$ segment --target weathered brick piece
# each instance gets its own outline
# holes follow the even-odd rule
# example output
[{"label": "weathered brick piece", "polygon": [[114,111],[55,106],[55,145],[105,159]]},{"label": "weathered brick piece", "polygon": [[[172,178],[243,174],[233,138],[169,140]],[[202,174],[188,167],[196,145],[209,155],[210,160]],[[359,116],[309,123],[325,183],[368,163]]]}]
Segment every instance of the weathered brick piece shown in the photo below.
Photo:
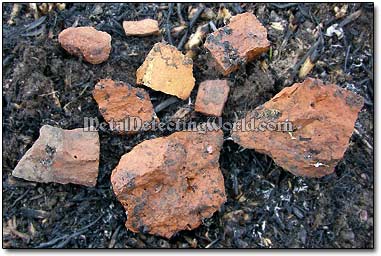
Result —
[{"label": "weathered brick piece", "polygon": [[126,35],[129,36],[139,36],[141,37],[160,34],[159,29],[158,21],[157,20],[149,19],[143,19],[145,20],[135,21],[124,21],[123,23],[123,27]]},{"label": "weathered brick piece", "polygon": [[155,90],[179,97],[184,100],[188,98],[195,84],[195,80],[193,76],[193,63],[192,59],[184,55],[173,46],[160,43],[156,43],[147,56],[143,64],[139,68],[136,73],[137,77],[137,84],[142,84]]},{"label": "weathered brick piece", "polygon": [[252,13],[245,12],[232,17],[228,25],[219,29],[208,36],[204,45],[210,52],[212,56],[215,60],[218,68],[225,75],[227,75],[239,68],[241,64],[251,61],[269,49],[270,44],[267,38],[267,30]]},{"label": "weathered brick piece", "polygon": [[[241,125],[242,121],[236,122],[237,131],[233,131],[232,136],[235,142],[246,148],[254,149],[260,153],[264,153],[272,157],[276,164],[298,176],[319,177],[330,174],[343,156],[348,146],[350,138],[354,129],[354,124],[363,105],[363,97],[333,84],[324,85],[321,80],[309,78],[302,83],[298,83],[284,89],[267,102],[246,116],[246,126]],[[276,125],[283,124],[287,121],[292,124],[292,132],[287,132],[284,125],[278,129],[273,126],[263,131],[242,131],[242,127],[250,128],[249,123],[254,117],[258,129],[261,122],[267,124],[271,122]]]},{"label": "weathered brick piece", "polygon": [[181,131],[168,136],[144,141],[136,146],[128,153],[123,155],[118,165],[112,172],[111,180],[115,194],[124,207],[127,215],[126,227],[133,232],[144,232],[169,238],[179,230],[190,230],[199,226],[204,218],[210,218],[226,200],[223,176],[219,167],[219,156],[223,141],[223,134],[220,130],[205,133]]},{"label": "weathered brick piece", "polygon": [[202,113],[206,115],[214,116],[218,117],[222,115],[223,109],[228,97],[229,91],[229,86],[227,80],[207,80],[200,83],[196,99],[195,106],[195,111]]},{"label": "weathered brick piece", "polygon": [[97,103],[100,111],[105,120],[110,124],[110,127],[122,133],[127,132],[131,134],[138,132],[144,123],[151,123],[154,119],[158,121],[151,102],[149,94],[144,89],[132,87],[131,85],[121,82],[116,82],[110,79],[101,79],[95,86],[93,92],[93,96]]},{"label": "weathered brick piece", "polygon": [[43,125],[40,130],[40,135],[31,148],[26,152],[11,174],[16,177],[35,182],[54,182],[64,184],[71,183],[94,187],[96,185],[98,173],[99,157],[100,147],[99,140],[99,136],[97,132],[87,132],[80,128],[70,130],[66,130],[48,125]]},{"label": "weathered brick piece", "polygon": [[63,48],[71,54],[77,56],[81,56],[88,62],[94,64],[98,64],[103,62],[107,60],[111,51],[111,36],[105,32],[99,31],[92,27],[78,27],[74,28],[72,27],[64,30],[59,34],[58,38],[59,42]]}]

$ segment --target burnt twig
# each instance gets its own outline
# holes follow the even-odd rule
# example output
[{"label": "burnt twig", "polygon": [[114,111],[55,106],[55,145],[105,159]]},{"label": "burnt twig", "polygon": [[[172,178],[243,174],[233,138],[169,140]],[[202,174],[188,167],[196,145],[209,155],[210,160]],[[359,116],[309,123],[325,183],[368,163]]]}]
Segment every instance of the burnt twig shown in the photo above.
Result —
[{"label": "burnt twig", "polygon": [[25,37],[32,36],[37,36],[43,33],[44,32],[46,27],[45,24],[41,26],[41,28],[28,32],[22,34],[21,36]]},{"label": "burnt twig", "polygon": [[111,17],[111,21],[114,23],[115,27],[116,27],[118,28],[113,31],[117,32],[119,35],[124,36],[125,36],[125,32],[123,27],[116,19],[112,18]]},{"label": "burnt twig", "polygon": [[45,16],[42,17],[35,21],[31,23],[25,27],[25,31],[28,31],[38,27],[39,26],[43,23],[44,23],[47,17]]},{"label": "burnt twig", "polygon": [[170,17],[172,16],[173,10],[173,3],[170,3],[169,6],[168,14],[166,20],[166,24],[167,36],[169,44],[173,45],[173,41],[172,39],[170,26],[169,21],[170,23]]},{"label": "burnt twig", "polygon": [[177,14],[181,25],[184,25],[185,23],[185,21],[182,15],[181,8],[181,3],[177,3]]},{"label": "burnt twig", "polygon": [[345,74],[347,70],[347,66],[350,53],[351,47],[351,45],[349,45],[347,50],[346,53],[344,64],[344,72]]},{"label": "burnt twig", "polygon": [[302,14],[297,13],[291,20],[290,18],[290,20],[286,34],[279,48],[278,54],[276,59],[280,59],[283,49],[285,48],[290,38],[296,31],[298,29],[302,19]]},{"label": "burnt twig", "polygon": [[323,43],[323,40],[322,35],[319,35],[318,39],[315,43],[307,52],[299,62],[293,67],[291,75],[291,79],[293,79],[295,76],[297,72],[301,66],[307,59],[308,58],[313,54],[315,50],[317,50],[319,46]]},{"label": "burnt twig", "polygon": [[204,6],[200,6],[195,14],[192,18],[190,22],[189,23],[189,29],[191,29],[194,25],[204,10],[205,8]]},{"label": "burnt twig", "polygon": [[190,36],[188,41],[185,45],[185,49],[190,50],[194,49],[199,46],[209,32],[209,26],[208,24],[204,24],[197,27],[196,31]]},{"label": "burnt twig", "polygon": [[185,33],[181,39],[177,47],[178,50],[181,50],[183,47],[188,36],[189,31],[188,28],[185,32]]},{"label": "burnt twig", "polygon": [[157,105],[154,109],[155,113],[157,113],[161,111],[171,105],[177,102],[179,100],[175,97],[170,97],[172,98],[169,98]]},{"label": "burnt twig", "polygon": [[312,14],[311,12],[311,8],[306,7],[304,4],[299,4],[298,7],[298,9],[303,16],[308,19],[310,19],[317,27],[319,24],[319,23],[316,19]]},{"label": "burnt twig", "polygon": [[13,207],[21,200],[29,193],[30,189],[27,189],[21,196],[16,199],[10,207],[11,208]]},{"label": "burnt twig", "polygon": [[244,12],[244,11],[241,6],[237,3],[233,3],[232,6],[233,9],[236,14],[240,14],[240,13]]},{"label": "burnt twig", "polygon": [[357,128],[355,128],[354,131],[355,134],[359,137],[361,141],[367,148],[367,152],[370,154],[374,153],[373,152],[373,147],[361,134]]},{"label": "burnt twig", "polygon": [[200,6],[195,14],[192,18],[190,22],[189,23],[188,27],[179,43],[177,47],[178,50],[181,50],[183,47],[185,43],[189,33],[196,22],[197,20],[200,16],[204,10],[205,8],[204,6]]},{"label": "burnt twig", "polygon": [[33,30],[41,25],[45,22],[47,18],[46,16],[42,16],[42,17],[27,25],[24,28],[16,30],[16,32],[11,33],[7,35],[4,36],[7,37],[13,37],[21,35],[24,36],[33,36],[42,33],[45,28],[45,27],[39,29]]},{"label": "burnt twig", "polygon": [[307,76],[308,74],[313,68],[318,59],[319,59],[320,53],[319,47],[316,48],[316,49],[312,51],[312,52],[307,58],[301,67],[299,71],[299,78],[303,78]]},{"label": "burnt twig", "polygon": [[282,9],[284,9],[292,7],[298,5],[298,3],[287,3],[283,4],[277,3],[271,3],[270,5],[277,8]]},{"label": "burnt twig", "polygon": [[282,52],[286,45],[289,39],[293,33],[294,32],[290,29],[288,29],[284,38],[279,48],[278,52],[279,52],[277,56],[277,59],[280,59]]},{"label": "burnt twig", "polygon": [[115,246],[116,240],[117,237],[122,226],[123,225],[119,225],[116,229],[111,238],[110,242],[108,246],[108,248],[113,248]]},{"label": "burnt twig", "polygon": [[50,216],[50,213],[46,211],[42,210],[37,210],[29,208],[23,208],[19,211],[21,211],[21,215],[24,217],[39,219],[44,219]]},{"label": "burnt twig", "polygon": [[237,173],[237,169],[234,169],[232,173],[232,185],[233,187],[234,195],[236,198],[239,194],[239,191]]},{"label": "burnt twig", "polygon": [[340,22],[339,26],[342,27],[343,27],[352,22],[361,16],[362,12],[361,8],[360,10],[356,11],[353,13],[347,16],[344,20]]},{"label": "burnt twig", "polygon": [[214,240],[204,247],[207,248],[205,249],[210,248],[218,242],[220,241],[220,238],[218,238]]},{"label": "burnt twig", "polygon": [[62,248],[63,246],[68,243],[66,241],[71,239],[72,238],[81,234],[87,230],[89,228],[94,225],[102,218],[103,214],[96,219],[96,220],[85,226],[81,228],[72,234],[71,235],[67,234],[49,241],[41,244],[35,247],[36,248],[46,248],[53,245],[62,240],[64,240],[64,242],[62,242],[58,245],[57,246],[58,249],[60,245]]},{"label": "burnt twig", "polygon": [[212,30],[213,31],[217,31],[217,28],[213,21],[211,21],[210,20],[209,25]]}]

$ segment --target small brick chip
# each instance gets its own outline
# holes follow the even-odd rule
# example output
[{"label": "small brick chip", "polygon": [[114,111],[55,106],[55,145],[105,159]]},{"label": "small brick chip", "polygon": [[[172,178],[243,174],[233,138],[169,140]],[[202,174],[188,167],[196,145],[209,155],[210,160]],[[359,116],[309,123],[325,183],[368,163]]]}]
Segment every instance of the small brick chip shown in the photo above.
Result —
[{"label": "small brick chip", "polygon": [[129,36],[139,36],[141,37],[160,34],[157,20],[149,19],[143,19],[145,20],[135,21],[124,21],[123,23],[123,27],[126,35]]},{"label": "small brick chip", "polygon": [[208,80],[200,83],[196,100],[195,105],[195,111],[202,113],[206,115],[214,116],[218,117],[222,115],[223,109],[228,97],[229,91],[229,86],[227,80]]},{"label": "small brick chip", "polygon": [[81,56],[88,62],[92,64],[99,64],[107,60],[111,51],[111,37],[108,33],[99,31],[92,27],[78,27],[74,28],[72,27],[64,30],[58,35],[58,40],[63,48],[68,52],[73,55],[77,56]]},{"label": "small brick chip", "polygon": [[240,65],[245,63],[251,61],[269,49],[270,44],[267,38],[267,30],[253,14],[246,12],[232,17],[228,25],[219,29],[208,36],[204,45],[210,52],[217,64],[217,68],[225,75],[227,75],[239,68]]}]

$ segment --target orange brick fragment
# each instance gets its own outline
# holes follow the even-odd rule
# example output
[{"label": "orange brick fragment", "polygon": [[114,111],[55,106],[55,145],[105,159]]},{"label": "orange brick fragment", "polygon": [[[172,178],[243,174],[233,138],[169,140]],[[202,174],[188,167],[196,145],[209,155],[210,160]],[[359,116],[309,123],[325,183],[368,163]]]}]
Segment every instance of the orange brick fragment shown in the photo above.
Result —
[{"label": "orange brick fragment", "polygon": [[[290,87],[285,88],[271,99],[248,114],[245,119],[237,122],[235,127],[245,127],[249,128],[249,124],[254,120],[256,129],[245,130],[236,128],[231,135],[235,142],[246,148],[254,149],[260,153],[264,153],[272,157],[276,164],[298,176],[319,177],[332,173],[348,147],[350,138],[354,129],[354,124],[363,105],[363,97],[333,84],[323,84],[321,80],[308,78],[302,83],[297,83]],[[287,121],[290,125],[285,132]],[[259,126],[267,128],[261,130]]]},{"label": "orange brick fragment", "polygon": [[111,51],[111,36],[105,32],[99,31],[92,27],[78,27],[74,28],[72,27],[64,30],[59,34],[58,39],[62,47],[72,55],[81,56],[88,62],[94,64],[98,64],[103,62],[107,60]]},{"label": "orange brick fragment", "polygon": [[135,21],[124,21],[123,23],[123,27],[126,35],[129,36],[139,36],[144,37],[142,36],[158,35],[159,33],[159,27],[158,22],[157,20],[149,19],[143,19],[145,20]]},{"label": "orange brick fragment", "polygon": [[173,46],[160,43],[156,43],[147,56],[143,64],[139,68],[136,73],[137,79],[137,84],[142,84],[155,90],[179,97],[184,100],[188,98],[195,84],[195,80],[193,76],[193,63],[192,59],[184,55]]},{"label": "orange brick fragment", "polygon": [[126,227],[133,232],[140,232],[163,236],[169,238],[181,230],[190,230],[199,226],[204,218],[209,218],[217,211],[226,200],[224,181],[219,165],[219,156],[223,141],[223,131],[219,131],[191,132],[184,131],[174,133],[170,136],[143,141],[122,157],[118,165],[112,172],[111,181],[115,195],[125,208],[127,216]]},{"label": "orange brick fragment", "polygon": [[228,97],[229,89],[230,89],[227,80],[208,80],[200,83],[196,100],[195,105],[195,111],[202,113],[206,115],[217,116],[217,117],[222,115],[223,109]]},{"label": "orange brick fragment", "polygon": [[93,92],[93,96],[97,103],[98,103],[99,109],[104,118],[110,125],[110,127],[123,132],[135,133],[142,128],[143,123],[151,123],[154,119],[158,121],[148,94],[144,89],[132,87],[131,85],[121,82],[116,82],[110,79],[102,79],[96,84]]},{"label": "orange brick fragment", "polygon": [[270,44],[267,38],[267,30],[252,13],[245,12],[232,17],[228,25],[219,29],[208,36],[204,45],[208,49],[215,60],[218,67],[224,75],[227,75],[239,68],[241,64],[251,61],[269,49]]}]

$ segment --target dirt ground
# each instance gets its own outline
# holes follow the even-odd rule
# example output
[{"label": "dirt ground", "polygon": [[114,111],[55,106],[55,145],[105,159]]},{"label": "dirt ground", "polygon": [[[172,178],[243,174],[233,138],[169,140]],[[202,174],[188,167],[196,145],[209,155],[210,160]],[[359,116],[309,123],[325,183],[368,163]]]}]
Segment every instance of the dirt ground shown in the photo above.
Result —
[{"label": "dirt ground", "polygon": [[[83,126],[83,117],[102,117],[92,96],[92,88],[99,79],[110,78],[135,85],[135,73],[154,43],[167,40],[166,26],[169,9],[168,4],[67,4],[63,11],[56,7],[37,22],[28,5],[22,5],[20,12],[13,20],[14,24],[8,24],[13,4],[3,4],[3,74],[2,93],[3,135],[2,169],[3,217],[3,247],[8,248],[159,248],[292,248],[296,247],[315,248],[372,248],[374,241],[374,166],[373,143],[374,132],[373,27],[373,4],[347,4],[347,9],[341,16],[334,11],[344,9],[342,4],[224,4],[233,15],[245,11],[253,12],[268,30],[268,37],[272,46],[270,51],[227,77],[232,84],[229,98],[223,116],[225,121],[231,121],[245,112],[265,102],[286,86],[301,81],[297,73],[304,57],[320,36],[322,40],[315,51],[316,64],[309,75],[354,91],[364,97],[365,104],[356,123],[356,130],[344,157],[333,174],[320,179],[296,177],[276,166],[271,158],[251,150],[241,148],[228,139],[224,143],[220,158],[228,200],[219,212],[192,231],[182,231],[169,240],[145,234],[137,234],[126,230],[124,209],[114,196],[109,177],[122,155],[128,152],[137,144],[147,139],[168,135],[168,132],[151,132],[128,136],[115,135],[110,132],[100,132],[101,146],[100,168],[97,186],[92,188],[76,185],[40,184],[12,178],[11,173],[17,163],[38,137],[40,128],[44,123],[71,130]],[[112,50],[109,60],[99,65],[92,65],[70,55],[61,48],[57,40],[59,32],[74,25],[81,26],[93,26],[112,35]],[[126,37],[121,26],[122,20],[138,20],[145,18],[158,19],[163,35],[142,38]],[[197,83],[190,99],[194,102],[198,84],[205,79],[223,78],[214,68],[207,51],[200,47],[194,60],[194,75]],[[158,113],[160,120],[168,120],[179,108],[187,106],[188,101],[178,101]],[[149,90],[154,107],[171,96]],[[168,24],[171,28],[179,25],[178,6],[174,5]],[[327,29],[336,23],[343,26],[342,36],[327,35]],[[183,3],[180,8],[184,20],[189,23],[188,12],[191,7],[196,8],[199,4]],[[192,28],[193,33],[198,25],[209,22],[200,17]],[[221,4],[204,4],[217,13]],[[183,35],[171,35],[175,45],[179,43]],[[361,8],[361,15],[357,17],[350,16]],[[214,20],[217,27],[223,26],[223,22]],[[229,137],[229,132],[225,131],[225,138]],[[196,120],[203,120],[199,115]]]}]

